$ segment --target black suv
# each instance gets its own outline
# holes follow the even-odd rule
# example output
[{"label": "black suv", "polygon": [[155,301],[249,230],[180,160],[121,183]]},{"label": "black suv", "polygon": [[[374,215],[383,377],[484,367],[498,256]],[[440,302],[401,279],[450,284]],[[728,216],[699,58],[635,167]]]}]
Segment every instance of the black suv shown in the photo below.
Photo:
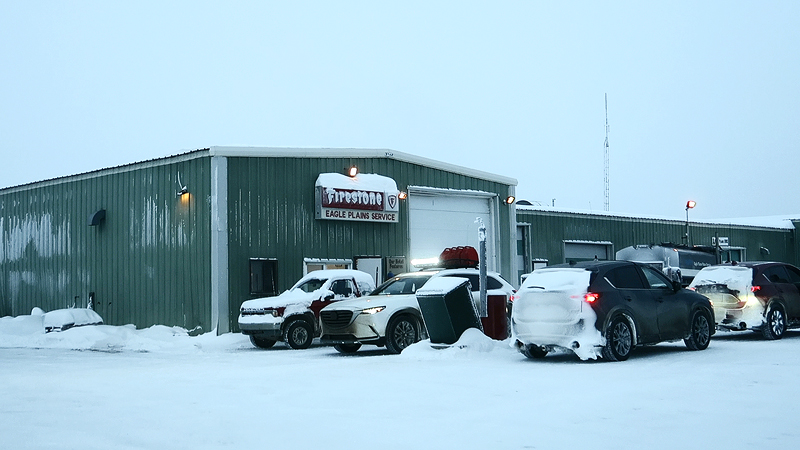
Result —
[{"label": "black suv", "polygon": [[527,357],[539,359],[555,348],[570,349],[582,359],[594,359],[600,356],[613,361],[627,360],[633,347],[683,339],[689,350],[702,350],[706,348],[714,331],[714,318],[712,306],[708,298],[681,287],[680,283],[670,281],[659,271],[645,265],[626,261],[592,261],[568,265],[564,264],[536,270],[529,275],[517,293],[512,315],[512,329],[518,349]]},{"label": "black suv", "polygon": [[704,268],[696,275],[689,288],[708,297],[714,304],[717,326],[722,329],[733,330],[752,330],[761,331],[764,337],[771,340],[780,339],[788,328],[800,327],[800,269],[789,264],[777,262],[744,262],[740,263],[728,263]]}]

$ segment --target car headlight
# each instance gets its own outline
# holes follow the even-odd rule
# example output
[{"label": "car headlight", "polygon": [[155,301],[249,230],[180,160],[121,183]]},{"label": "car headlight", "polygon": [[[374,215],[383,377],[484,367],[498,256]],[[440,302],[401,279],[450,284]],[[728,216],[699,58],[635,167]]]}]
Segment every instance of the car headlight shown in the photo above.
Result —
[{"label": "car headlight", "polygon": [[360,312],[363,314],[375,314],[384,310],[386,306],[376,306],[378,307],[373,307],[364,309]]}]

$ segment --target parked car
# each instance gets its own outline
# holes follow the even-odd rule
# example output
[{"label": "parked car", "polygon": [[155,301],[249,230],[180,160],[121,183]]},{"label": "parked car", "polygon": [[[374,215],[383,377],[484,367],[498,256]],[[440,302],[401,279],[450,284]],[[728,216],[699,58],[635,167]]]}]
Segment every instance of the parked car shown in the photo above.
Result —
[{"label": "parked car", "polygon": [[270,348],[278,341],[284,341],[293,349],[304,349],[310,346],[314,338],[320,334],[319,313],[324,307],[336,302],[355,298],[369,293],[376,287],[371,275],[357,270],[337,269],[314,271],[301,278],[293,287],[277,296],[249,300],[242,303],[238,320],[239,327],[242,333],[248,335],[254,346],[261,348]]},{"label": "parked car", "polygon": [[601,357],[613,361],[625,361],[635,347],[683,339],[689,350],[702,350],[706,348],[714,331],[713,309],[708,298],[681,287],[679,280],[671,281],[659,271],[647,265],[625,261],[590,261],[567,265],[558,265],[536,270],[529,275],[517,293],[512,315],[512,335],[519,350],[528,358],[542,358],[554,349],[569,349],[583,360]]},{"label": "parked car", "polygon": [[771,340],[780,339],[788,328],[800,327],[800,269],[789,264],[774,262],[743,262],[739,263],[729,263],[703,268],[688,287],[707,297],[713,302],[717,327],[729,330],[750,330],[761,331],[764,337]]},{"label": "parked car", "polygon": [[[380,285],[371,295],[330,305],[321,311],[322,334],[320,342],[333,344],[336,350],[342,353],[354,353],[364,344],[384,346],[392,353],[397,354],[410,345],[426,337],[427,333],[415,294],[429,280],[435,277],[461,277],[469,279],[473,298],[476,302],[479,297],[479,270],[472,268],[459,269],[431,269],[397,275]],[[505,295],[508,300],[515,290],[498,272],[487,272],[487,295]]]}]

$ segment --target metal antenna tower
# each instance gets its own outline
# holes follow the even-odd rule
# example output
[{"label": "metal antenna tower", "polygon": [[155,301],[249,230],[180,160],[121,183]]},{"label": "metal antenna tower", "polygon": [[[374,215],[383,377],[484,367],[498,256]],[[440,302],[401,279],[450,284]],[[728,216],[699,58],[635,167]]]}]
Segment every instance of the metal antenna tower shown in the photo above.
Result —
[{"label": "metal antenna tower", "polygon": [[607,92],[605,95],[605,114],[606,118],[605,125],[605,129],[604,158],[604,211],[609,211],[610,204],[609,201],[609,143],[608,136],[609,130],[608,119]]}]

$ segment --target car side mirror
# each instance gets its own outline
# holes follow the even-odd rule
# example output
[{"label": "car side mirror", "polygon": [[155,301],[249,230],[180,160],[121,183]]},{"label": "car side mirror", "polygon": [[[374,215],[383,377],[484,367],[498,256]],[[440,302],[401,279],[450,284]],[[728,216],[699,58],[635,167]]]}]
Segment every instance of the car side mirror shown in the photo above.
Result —
[{"label": "car side mirror", "polygon": [[322,298],[326,301],[329,301],[334,299],[334,294],[329,294]]},{"label": "car side mirror", "polygon": [[673,290],[676,292],[680,291],[682,288],[682,283],[679,281],[675,280],[673,281],[672,282],[673,286]]}]

